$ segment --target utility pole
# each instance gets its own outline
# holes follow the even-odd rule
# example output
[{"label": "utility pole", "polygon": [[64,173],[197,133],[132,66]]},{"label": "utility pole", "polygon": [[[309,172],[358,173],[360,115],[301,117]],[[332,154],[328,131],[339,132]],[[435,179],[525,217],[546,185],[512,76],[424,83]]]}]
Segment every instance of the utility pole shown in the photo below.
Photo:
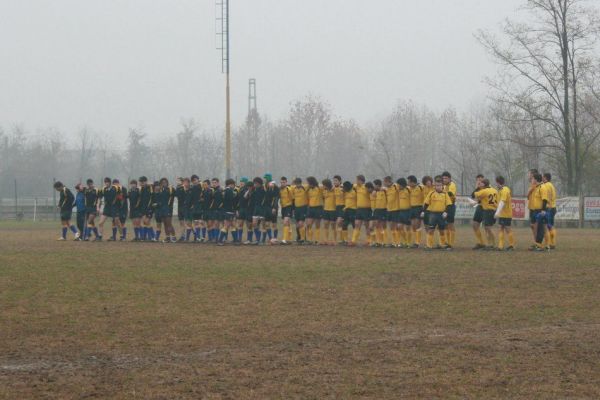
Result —
[{"label": "utility pole", "polygon": [[220,44],[217,49],[221,51],[222,69],[222,73],[226,73],[226,115],[225,138],[225,161],[226,177],[227,179],[231,177],[231,123],[230,100],[230,46],[229,23],[229,0],[217,0],[216,4],[217,10],[217,28],[218,26],[217,36],[220,40]]}]

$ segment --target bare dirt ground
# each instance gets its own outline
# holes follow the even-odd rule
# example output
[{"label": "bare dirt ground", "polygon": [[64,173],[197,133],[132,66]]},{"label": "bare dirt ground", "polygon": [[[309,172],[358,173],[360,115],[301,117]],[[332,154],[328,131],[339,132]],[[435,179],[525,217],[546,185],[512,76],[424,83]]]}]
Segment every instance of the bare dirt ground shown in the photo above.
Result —
[{"label": "bare dirt ground", "polygon": [[[416,250],[289,246],[219,247],[205,245],[55,242],[56,227],[1,223],[0,232],[0,399],[46,398],[50,399],[115,398],[123,399],[372,398],[600,398],[600,231],[560,229],[558,251],[538,254],[520,250],[513,253],[471,252],[472,234],[467,230],[459,231],[459,249],[452,252],[426,252]],[[529,245],[527,229],[520,229],[517,234],[521,250]]]}]

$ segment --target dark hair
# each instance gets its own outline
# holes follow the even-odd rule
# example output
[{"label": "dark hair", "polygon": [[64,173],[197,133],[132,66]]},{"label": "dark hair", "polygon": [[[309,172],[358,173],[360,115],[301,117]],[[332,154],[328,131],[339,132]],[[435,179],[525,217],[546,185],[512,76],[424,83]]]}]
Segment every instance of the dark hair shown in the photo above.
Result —
[{"label": "dark hair", "polygon": [[263,179],[259,177],[255,177],[253,180],[253,183],[261,185],[265,184],[264,183]]},{"label": "dark hair", "polygon": [[210,180],[209,179],[205,179],[203,182],[203,183],[210,184]]},{"label": "dark hair", "polygon": [[191,175],[191,180],[199,180],[199,176],[195,174]]},{"label": "dark hair", "polygon": [[530,169],[529,171],[532,175],[532,176],[536,174],[539,174],[539,171],[535,168]]},{"label": "dark hair", "polygon": [[283,176],[279,179],[287,182],[288,181],[287,177]]},{"label": "dark hair", "polygon": [[89,178],[88,180],[87,178],[86,184],[92,184],[94,183],[93,179]]},{"label": "dark hair", "polygon": [[190,182],[190,178],[186,177],[182,179],[182,182]]},{"label": "dark hair", "polygon": [[366,188],[369,189],[373,190],[374,188],[374,186],[372,182],[366,182],[365,185]]},{"label": "dark hair", "polygon": [[552,178],[552,175],[549,173],[544,173],[543,176],[546,180],[550,182]]},{"label": "dark hair", "polygon": [[505,183],[505,178],[502,176],[497,176],[496,178],[496,182],[500,185],[504,185]]},{"label": "dark hair", "polygon": [[103,181],[105,182],[103,183],[111,183],[111,178],[109,177],[105,177]]},{"label": "dark hair", "polygon": [[349,192],[353,187],[352,183],[348,181],[344,181],[342,185],[343,189],[345,192]]},{"label": "dark hair", "polygon": [[433,180],[431,176],[424,176],[422,179],[422,183],[425,184],[426,184],[427,181],[431,181],[433,184]]},{"label": "dark hair", "polygon": [[379,179],[375,179],[373,182],[373,184],[377,186],[381,186],[382,185],[382,181]]},{"label": "dark hair", "polygon": [[323,186],[329,190],[331,190],[333,186],[332,181],[329,179],[323,179],[322,182]]},{"label": "dark hair", "polygon": [[294,177],[293,184],[298,185],[302,184],[302,179],[298,177],[296,177],[295,179]]},{"label": "dark hair", "polygon": [[163,184],[161,183],[166,182],[168,185],[169,183],[169,182],[167,178],[166,177],[162,177],[159,182],[159,184]]},{"label": "dark hair", "polygon": [[56,181],[53,186],[56,189],[60,189],[64,186],[61,181]]},{"label": "dark hair", "polygon": [[310,176],[306,178],[306,180],[309,185],[309,186],[314,187],[318,186],[318,182],[316,178],[312,176]]},{"label": "dark hair", "polygon": [[407,185],[407,180],[404,178],[400,178],[397,180],[397,184],[402,187],[406,187]]},{"label": "dark hair", "polygon": [[118,184],[120,183],[119,179],[116,178],[112,180],[113,185],[114,184]]},{"label": "dark hair", "polygon": [[542,175],[538,173],[534,173],[533,176],[534,179],[538,182],[542,182]]},{"label": "dark hair", "polygon": [[342,181],[342,177],[339,175],[335,175],[334,174],[333,179],[336,179],[341,182]]},{"label": "dark hair", "polygon": [[356,178],[356,180],[361,182],[365,183],[366,179],[364,175],[357,175]]},{"label": "dark hair", "polygon": [[139,178],[139,182],[147,182],[147,180],[148,180],[146,176],[142,176]]},{"label": "dark hair", "polygon": [[484,186],[488,187],[490,186],[490,182],[489,179],[486,178],[481,181],[484,185]]},{"label": "dark hair", "polygon": [[480,179],[481,177],[481,179],[485,177],[484,176],[483,174],[478,174],[477,176],[476,174],[476,179]]},{"label": "dark hair", "polygon": [[160,182],[158,181],[154,181],[153,184],[153,186],[160,186]]},{"label": "dark hair", "polygon": [[225,181],[225,185],[228,186],[232,184],[235,184],[236,183],[235,180],[234,180],[230,178]]},{"label": "dark hair", "polygon": [[434,182],[436,182],[437,183],[442,182],[442,176],[440,175],[436,175],[434,178]]},{"label": "dark hair", "polygon": [[220,182],[218,178],[212,178],[211,181],[214,181],[218,183]]},{"label": "dark hair", "polygon": [[133,179],[131,181],[130,179],[130,184],[136,184],[136,186],[138,182],[136,181],[138,180]]},{"label": "dark hair", "polygon": [[390,176],[386,176],[385,178],[384,176],[384,181],[387,182],[393,182],[392,177]]},{"label": "dark hair", "polygon": [[418,183],[418,181],[416,177],[417,176],[411,175],[407,177],[407,181],[411,183]]},{"label": "dark hair", "polygon": [[441,175],[442,177],[446,177],[451,178],[451,174],[447,171],[444,171]]}]

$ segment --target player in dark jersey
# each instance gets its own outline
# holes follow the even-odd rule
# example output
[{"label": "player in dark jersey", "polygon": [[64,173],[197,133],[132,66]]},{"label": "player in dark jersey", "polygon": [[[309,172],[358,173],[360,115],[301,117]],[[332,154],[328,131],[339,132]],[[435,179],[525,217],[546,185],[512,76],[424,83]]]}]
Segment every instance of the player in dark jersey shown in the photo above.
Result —
[{"label": "player in dark jersey", "polygon": [[218,240],[218,245],[223,245],[227,239],[230,230],[232,230],[232,234],[234,242],[237,241],[237,234],[235,231],[235,226],[233,225],[235,213],[235,208],[236,198],[238,194],[237,190],[235,186],[235,181],[232,179],[226,179],[226,187],[222,192],[222,200],[220,206],[219,215],[220,213],[219,219],[223,222]]},{"label": "player in dark jersey", "polygon": [[80,234],[76,227],[71,223],[72,211],[74,205],[75,197],[71,191],[58,180],[54,185],[54,189],[60,193],[58,207],[60,211],[61,227],[62,225],[61,236],[58,240],[62,241],[66,240],[67,233],[69,228],[74,235],[76,240],[80,240]]},{"label": "player in dark jersey", "polygon": [[247,234],[246,243],[252,242],[252,237],[253,233],[252,228],[252,212],[250,211],[249,204],[250,199],[248,193],[251,186],[246,177],[242,177],[240,181],[238,200],[237,223],[238,236],[239,236],[241,242],[243,235],[244,223],[247,227]]},{"label": "player in dark jersey", "polygon": [[280,193],[279,188],[273,180],[272,175],[267,173],[264,177],[265,181],[265,203],[270,211],[266,214],[265,218],[266,238],[264,235],[261,242],[265,243],[266,239],[270,241],[274,239],[276,242],[278,235],[277,221]]},{"label": "player in dark jersey", "polygon": [[100,191],[96,188],[92,179],[87,179],[86,183],[86,187],[83,189],[84,199],[86,210],[86,225],[84,233],[84,240],[89,241],[92,231],[97,239],[99,235],[98,230],[95,225],[95,219],[98,213],[98,204],[100,196]]},{"label": "player in dark jersey", "polygon": [[147,177],[141,176],[138,181],[140,193],[139,194],[139,203],[138,210],[142,219],[142,226],[140,240],[145,241],[150,241],[154,240],[155,233],[152,226],[153,208],[152,204],[153,198],[153,186],[149,184]]},{"label": "player in dark jersey", "polygon": [[129,198],[129,215],[133,225],[134,229],[134,237],[133,241],[140,241],[142,236],[142,228],[141,224],[142,214],[140,208],[140,191],[137,180],[133,179],[129,183],[128,200]]}]

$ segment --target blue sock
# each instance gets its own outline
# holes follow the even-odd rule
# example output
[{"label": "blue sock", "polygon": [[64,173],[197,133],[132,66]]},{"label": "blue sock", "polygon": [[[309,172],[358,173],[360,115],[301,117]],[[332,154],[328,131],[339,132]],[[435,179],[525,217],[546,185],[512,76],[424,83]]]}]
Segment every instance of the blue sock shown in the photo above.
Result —
[{"label": "blue sock", "polygon": [[235,229],[231,232],[232,236],[233,242],[238,242],[238,233],[237,229]]},{"label": "blue sock", "polygon": [[148,239],[151,240],[155,238],[155,233],[153,227],[149,226],[151,227],[148,227]]},{"label": "blue sock", "polygon": [[128,228],[124,227],[122,229],[122,236],[120,236],[124,239],[126,239],[127,233],[127,229]]},{"label": "blue sock", "polygon": [[76,233],[78,232],[76,227],[73,225],[71,225],[70,228],[71,232],[75,234]]},{"label": "blue sock", "polygon": [[117,232],[117,228],[115,227],[113,227],[112,230],[112,238],[115,239],[116,239]]},{"label": "blue sock", "polygon": [[266,232],[269,240],[272,239],[272,230],[270,227]]},{"label": "blue sock", "polygon": [[161,231],[160,230],[156,230],[154,234],[154,238],[157,240],[159,240],[161,233]]},{"label": "blue sock", "polygon": [[273,235],[276,240],[278,237],[278,230],[277,228],[273,230]]},{"label": "blue sock", "polygon": [[191,228],[187,228],[185,234],[185,240],[188,241],[189,241],[192,233],[192,229]]},{"label": "blue sock", "polygon": [[207,233],[207,229],[208,228],[204,227],[200,230],[202,230],[202,238],[205,239],[206,239]]},{"label": "blue sock", "polygon": [[91,228],[87,227],[84,230],[84,236],[83,238],[85,239],[89,237],[91,232]]},{"label": "blue sock", "polygon": [[66,239],[68,229],[67,227],[63,227],[62,230],[62,238]]},{"label": "blue sock", "polygon": [[194,230],[194,234],[195,240],[199,240],[200,239],[200,235],[201,229],[198,227],[197,226]]},{"label": "blue sock", "polygon": [[252,242],[253,232],[251,229],[248,229],[247,232],[247,240],[248,242]]},{"label": "blue sock", "polygon": [[92,230],[95,236],[98,237],[99,237],[99,233],[97,227],[93,227]]},{"label": "blue sock", "polygon": [[254,230],[254,234],[256,238],[256,242],[260,242],[261,234],[261,232],[259,228],[255,228]]},{"label": "blue sock", "polygon": [[221,231],[220,233],[219,242],[223,242],[226,238],[227,236],[227,232]]}]

